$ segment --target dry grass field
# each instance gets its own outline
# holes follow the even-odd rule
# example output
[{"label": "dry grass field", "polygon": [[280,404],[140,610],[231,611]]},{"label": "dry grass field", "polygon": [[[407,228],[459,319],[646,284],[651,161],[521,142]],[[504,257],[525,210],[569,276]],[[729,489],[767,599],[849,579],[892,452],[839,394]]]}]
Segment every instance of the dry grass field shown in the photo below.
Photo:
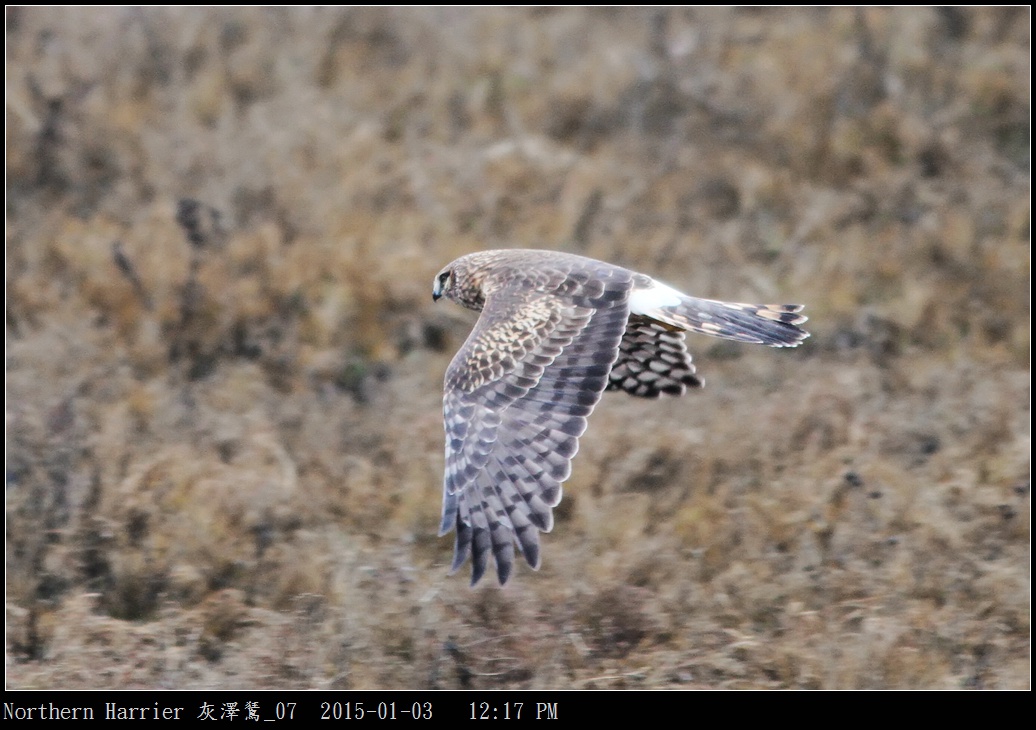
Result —
[{"label": "dry grass field", "polygon": [[[163,9],[19,7],[7,10],[6,369],[6,683],[8,688],[1030,688],[1030,9]],[[609,392],[591,419],[537,573],[521,564],[506,587],[448,574],[453,538],[437,538],[443,466],[442,375],[475,315],[431,296],[432,275],[459,254],[501,246],[570,250],[637,269],[701,297],[805,304],[812,338],[790,351],[689,337],[706,389],[652,403]]]}]

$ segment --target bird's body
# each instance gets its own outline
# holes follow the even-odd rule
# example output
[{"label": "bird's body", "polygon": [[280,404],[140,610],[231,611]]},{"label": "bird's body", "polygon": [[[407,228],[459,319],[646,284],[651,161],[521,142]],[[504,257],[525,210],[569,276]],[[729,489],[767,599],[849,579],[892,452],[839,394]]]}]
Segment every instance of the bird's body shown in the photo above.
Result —
[{"label": "bird's body", "polygon": [[446,470],[440,535],[456,529],[454,572],[472,555],[472,586],[483,576],[492,552],[501,584],[506,582],[512,570],[515,544],[533,569],[539,567],[539,533],[553,528],[552,508],[557,505],[588,417],[605,390],[622,390],[637,396],[683,395],[687,388],[702,386],[684,342],[684,331],[698,332],[722,338],[777,347],[796,346],[809,335],[798,326],[806,320],[799,305],[759,305],[728,303],[691,297],[645,275],[601,261],[561,252],[516,249],[479,252],[461,257],[439,272],[433,286],[434,299],[444,296],[482,315],[448,368],[445,381]]}]

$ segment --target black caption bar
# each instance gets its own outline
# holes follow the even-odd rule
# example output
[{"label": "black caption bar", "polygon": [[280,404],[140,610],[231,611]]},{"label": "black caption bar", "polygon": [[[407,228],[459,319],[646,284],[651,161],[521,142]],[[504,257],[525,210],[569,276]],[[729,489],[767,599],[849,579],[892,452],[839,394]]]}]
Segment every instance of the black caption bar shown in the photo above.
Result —
[{"label": "black caption bar", "polygon": [[550,690],[423,691],[233,690],[47,691],[8,691],[5,695],[3,720],[23,721],[102,720],[165,723],[190,722],[229,723],[241,725],[264,723],[300,724],[318,722],[330,725],[429,724],[439,721],[502,724],[521,722],[616,720],[634,711],[633,697],[643,700],[645,693],[601,692]]}]

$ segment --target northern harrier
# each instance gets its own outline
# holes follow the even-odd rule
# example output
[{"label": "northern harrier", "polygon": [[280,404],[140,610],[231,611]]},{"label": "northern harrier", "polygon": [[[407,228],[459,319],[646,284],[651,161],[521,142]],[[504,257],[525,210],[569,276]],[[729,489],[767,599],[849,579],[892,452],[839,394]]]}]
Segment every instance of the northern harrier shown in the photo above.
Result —
[{"label": "northern harrier", "polygon": [[465,255],[442,269],[434,279],[433,298],[446,297],[481,314],[468,338],[450,364],[445,377],[444,414],[446,436],[444,494],[440,536],[456,529],[453,573],[472,555],[472,586],[482,578],[492,552],[500,584],[507,582],[514,565],[514,545],[535,570],[540,564],[539,533],[553,529],[552,508],[557,505],[588,417],[605,390],[623,390],[635,396],[683,395],[687,387],[702,387],[684,341],[685,331],[776,347],[797,347],[809,334],[798,326],[806,321],[801,305],[760,305],[723,302],[690,297],[645,275],[615,265],[571,254],[538,250],[494,250]]}]

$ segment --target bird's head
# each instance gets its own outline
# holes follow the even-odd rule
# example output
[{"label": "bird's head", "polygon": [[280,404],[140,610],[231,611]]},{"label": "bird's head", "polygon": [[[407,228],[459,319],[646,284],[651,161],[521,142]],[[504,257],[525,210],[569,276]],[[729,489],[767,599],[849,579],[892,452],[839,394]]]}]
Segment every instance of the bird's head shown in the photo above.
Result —
[{"label": "bird's head", "polygon": [[435,277],[433,284],[433,300],[437,301],[443,296],[449,296],[455,284],[454,278],[453,263],[443,268]]},{"label": "bird's head", "polygon": [[483,287],[485,268],[480,265],[480,254],[472,254],[456,260],[440,270],[433,281],[433,301],[444,297],[475,311],[481,311],[485,303],[485,294]]}]

